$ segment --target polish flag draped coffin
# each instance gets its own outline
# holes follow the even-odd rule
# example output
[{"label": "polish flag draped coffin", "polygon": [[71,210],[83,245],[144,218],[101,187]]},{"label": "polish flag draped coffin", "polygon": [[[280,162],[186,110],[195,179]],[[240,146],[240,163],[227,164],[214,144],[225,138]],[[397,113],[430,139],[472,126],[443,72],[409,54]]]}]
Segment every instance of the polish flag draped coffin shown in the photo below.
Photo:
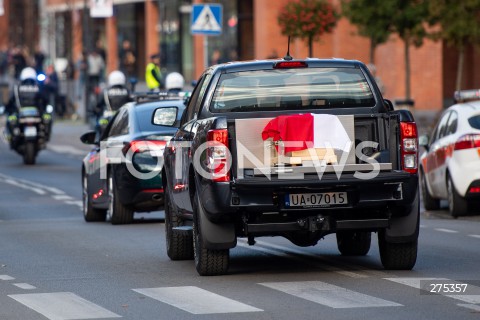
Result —
[{"label": "polish flag draped coffin", "polygon": [[303,150],[310,148],[331,148],[341,150],[348,152],[350,149],[351,142],[347,133],[341,122],[337,116],[328,114],[314,114],[308,113],[306,114],[283,115],[273,119],[267,124],[262,132],[262,139],[266,140],[270,138],[274,141],[281,141],[285,144],[284,153]]}]

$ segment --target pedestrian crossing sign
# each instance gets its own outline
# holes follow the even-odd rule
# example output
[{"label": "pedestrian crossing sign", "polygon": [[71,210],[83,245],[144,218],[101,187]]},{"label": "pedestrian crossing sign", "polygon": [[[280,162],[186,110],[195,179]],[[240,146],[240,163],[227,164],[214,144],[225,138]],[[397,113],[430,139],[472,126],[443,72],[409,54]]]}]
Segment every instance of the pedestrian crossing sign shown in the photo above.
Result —
[{"label": "pedestrian crossing sign", "polygon": [[220,35],[222,32],[222,4],[213,4],[196,4],[192,5],[191,24],[191,34],[210,35]]}]

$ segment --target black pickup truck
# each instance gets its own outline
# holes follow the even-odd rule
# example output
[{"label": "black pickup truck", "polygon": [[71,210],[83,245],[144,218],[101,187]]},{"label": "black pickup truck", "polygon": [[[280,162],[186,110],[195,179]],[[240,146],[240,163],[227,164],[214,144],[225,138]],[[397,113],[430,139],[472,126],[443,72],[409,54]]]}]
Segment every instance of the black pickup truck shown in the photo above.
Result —
[{"label": "black pickup truck", "polygon": [[419,229],[418,154],[417,129],[412,114],[406,110],[394,110],[391,102],[383,98],[371,74],[362,62],[339,59],[314,59],[296,60],[288,56],[284,59],[227,63],[210,67],[201,76],[190,98],[179,129],[165,150],[163,175],[165,203],[167,253],[171,260],[194,259],[197,272],[201,275],[218,275],[227,273],[229,264],[229,249],[234,248],[239,237],[247,239],[249,245],[254,245],[256,236],[283,236],[298,246],[313,246],[326,235],[335,233],[339,250],[342,255],[366,255],[370,248],[372,232],[377,232],[381,261],[385,269],[412,269],[416,263]]}]

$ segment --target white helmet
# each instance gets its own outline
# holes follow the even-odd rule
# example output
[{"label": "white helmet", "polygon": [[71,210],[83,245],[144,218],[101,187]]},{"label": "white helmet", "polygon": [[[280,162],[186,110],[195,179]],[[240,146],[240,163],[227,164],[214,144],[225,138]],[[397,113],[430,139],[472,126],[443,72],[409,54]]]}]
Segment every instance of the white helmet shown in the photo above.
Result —
[{"label": "white helmet", "polygon": [[176,89],[182,89],[184,85],[184,79],[182,75],[180,73],[176,72],[171,72],[173,73],[168,74],[165,81],[165,87],[167,90]]},{"label": "white helmet", "polygon": [[126,78],[124,74],[120,71],[116,70],[110,73],[108,77],[108,85],[110,86],[121,85],[125,85],[126,83]]},{"label": "white helmet", "polygon": [[20,81],[23,81],[28,79],[37,80],[37,75],[36,70],[30,67],[27,67],[22,70],[20,76]]}]

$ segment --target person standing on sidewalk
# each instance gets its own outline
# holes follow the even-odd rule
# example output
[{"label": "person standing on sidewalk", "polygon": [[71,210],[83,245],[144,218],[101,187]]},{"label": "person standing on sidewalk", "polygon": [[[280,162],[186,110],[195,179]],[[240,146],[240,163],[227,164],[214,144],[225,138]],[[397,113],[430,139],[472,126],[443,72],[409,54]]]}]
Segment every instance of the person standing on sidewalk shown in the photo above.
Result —
[{"label": "person standing on sidewalk", "polygon": [[162,76],[160,69],[160,54],[155,54],[150,56],[150,63],[147,64],[146,68],[145,79],[147,86],[148,87],[150,91],[158,90],[164,87],[163,83]]}]

